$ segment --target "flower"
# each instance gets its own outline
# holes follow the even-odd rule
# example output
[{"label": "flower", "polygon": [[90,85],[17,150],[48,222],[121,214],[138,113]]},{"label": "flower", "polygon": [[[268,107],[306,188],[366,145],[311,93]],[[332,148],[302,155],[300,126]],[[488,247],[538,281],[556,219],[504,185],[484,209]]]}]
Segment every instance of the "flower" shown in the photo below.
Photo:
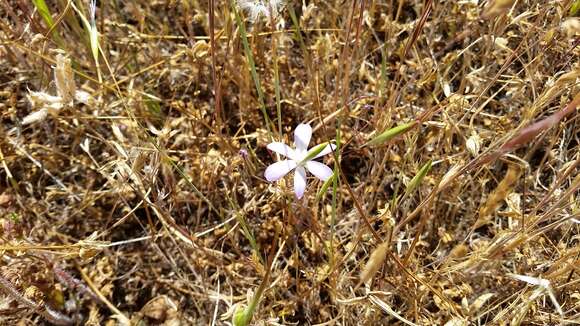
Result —
[{"label": "flower", "polygon": [[284,0],[238,0],[237,2],[240,9],[248,12],[250,21],[252,22],[256,22],[260,16],[264,16],[267,20],[277,18],[281,8],[284,4]]},{"label": "flower", "polygon": [[298,199],[302,198],[307,184],[306,175],[307,170],[322,181],[326,181],[332,176],[333,172],[328,166],[313,160],[331,153],[336,147],[335,145],[326,143],[320,144],[308,150],[308,145],[310,141],[312,133],[312,129],[310,125],[306,124],[301,124],[296,127],[294,134],[294,141],[295,149],[290,148],[288,145],[280,142],[273,142],[267,145],[267,149],[289,158],[275,163],[267,167],[265,174],[265,178],[271,182],[279,180],[291,171],[295,169],[294,180],[294,191]]}]

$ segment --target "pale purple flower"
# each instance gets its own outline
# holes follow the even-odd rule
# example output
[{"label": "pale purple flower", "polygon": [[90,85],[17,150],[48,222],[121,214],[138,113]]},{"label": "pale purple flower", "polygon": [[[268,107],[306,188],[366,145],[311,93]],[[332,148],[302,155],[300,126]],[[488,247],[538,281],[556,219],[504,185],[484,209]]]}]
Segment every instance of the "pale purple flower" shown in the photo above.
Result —
[{"label": "pale purple flower", "polygon": [[242,156],[243,159],[247,159],[249,155],[247,150],[243,148],[239,150],[239,155]]},{"label": "pale purple flower", "polygon": [[293,170],[295,170],[294,179],[294,191],[298,199],[302,198],[307,184],[306,171],[307,170],[319,179],[323,181],[327,180],[332,176],[333,172],[329,167],[322,163],[313,160],[328,154],[335,150],[336,146],[332,144],[327,144],[324,148],[320,149],[323,144],[313,147],[309,153],[308,146],[312,133],[312,129],[310,125],[306,124],[301,124],[296,127],[294,134],[294,149],[283,143],[279,142],[273,142],[267,145],[268,149],[277,153],[287,158],[287,159],[271,164],[265,171],[265,177],[269,182],[277,181]]}]

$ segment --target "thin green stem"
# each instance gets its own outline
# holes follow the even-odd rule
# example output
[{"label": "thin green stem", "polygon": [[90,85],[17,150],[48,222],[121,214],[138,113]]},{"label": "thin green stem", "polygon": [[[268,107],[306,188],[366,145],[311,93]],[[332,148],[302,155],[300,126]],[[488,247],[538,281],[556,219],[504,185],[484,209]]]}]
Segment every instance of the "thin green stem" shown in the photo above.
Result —
[{"label": "thin green stem", "polygon": [[266,127],[268,132],[271,139],[273,139],[272,133],[270,125],[271,121],[267,113],[261,83],[257,71],[253,55],[248,41],[248,37],[246,29],[241,17],[237,9],[234,1],[232,1],[231,4],[235,17],[238,28],[239,34],[241,38],[244,49],[245,54],[249,65],[252,78],[254,82],[257,93],[261,111],[264,119],[266,123]]}]

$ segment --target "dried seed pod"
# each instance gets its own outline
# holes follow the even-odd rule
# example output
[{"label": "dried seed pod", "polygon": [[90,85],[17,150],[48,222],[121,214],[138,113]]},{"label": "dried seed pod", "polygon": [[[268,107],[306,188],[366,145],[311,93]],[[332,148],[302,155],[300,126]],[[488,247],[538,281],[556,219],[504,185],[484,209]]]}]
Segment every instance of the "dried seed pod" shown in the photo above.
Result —
[{"label": "dried seed pod", "polygon": [[54,78],[58,95],[59,95],[64,103],[71,103],[74,98],[76,90],[74,79],[74,74],[71,65],[71,59],[62,54],[58,54],[56,58],[57,65],[54,69]]},{"label": "dried seed pod", "polygon": [[0,232],[2,235],[8,239],[14,239],[19,237],[22,236],[23,232],[23,226],[21,222],[19,220],[11,218],[6,218],[8,219],[4,219],[0,220],[0,226],[1,224]]},{"label": "dried seed pod", "polygon": [[88,261],[95,257],[97,254],[101,252],[102,251],[96,248],[91,248],[87,246],[88,247],[81,247],[79,250],[79,257],[84,261]]},{"label": "dried seed pod", "polygon": [[373,277],[382,265],[386,257],[387,252],[389,244],[390,243],[386,242],[378,246],[372,253],[370,257],[361,274],[361,279],[360,277],[359,285],[365,283]]},{"label": "dried seed pod", "polygon": [[13,299],[33,310],[39,313],[51,323],[57,325],[73,325],[74,321],[70,318],[53,309],[49,306],[44,304],[44,301],[37,302],[32,298],[39,298],[39,292],[32,288],[34,287],[29,287],[24,295],[12,283],[2,276],[0,276],[0,289]]},{"label": "dried seed pod", "polygon": [[446,187],[458,176],[458,172],[463,168],[463,164],[457,164],[453,166],[452,166],[441,179],[440,184],[439,182],[438,190],[440,191]]},{"label": "dried seed pod", "polygon": [[9,269],[2,271],[2,277],[9,281],[9,282],[13,284],[16,289],[20,289],[22,285],[22,281],[21,277],[16,271]]},{"label": "dried seed pod", "polygon": [[493,18],[502,14],[506,12],[511,8],[515,1],[516,0],[491,0],[485,8],[483,13],[482,16],[483,18],[488,19]]},{"label": "dried seed pod", "polygon": [[472,314],[479,312],[484,305],[496,294],[494,293],[486,293],[481,295],[473,301],[469,307],[469,312]]},{"label": "dried seed pod", "polygon": [[163,321],[167,319],[170,310],[177,310],[177,306],[168,296],[162,295],[154,298],[144,305],[141,311],[144,315],[152,319],[159,321]]},{"label": "dried seed pod", "polygon": [[505,176],[495,189],[489,196],[485,204],[480,208],[478,220],[477,220],[472,229],[474,230],[485,224],[489,221],[489,216],[495,212],[502,200],[506,199],[509,192],[513,186],[520,176],[521,170],[517,165],[511,164],[508,169]]},{"label": "dried seed pod", "polygon": [[480,150],[481,146],[481,138],[475,133],[473,133],[471,137],[470,136],[466,142],[466,146],[468,150],[473,157],[477,156]]},{"label": "dried seed pod", "polygon": [[45,295],[36,286],[32,285],[28,287],[27,287],[24,292],[24,297],[34,302],[38,305],[40,306],[44,305],[45,301]]}]

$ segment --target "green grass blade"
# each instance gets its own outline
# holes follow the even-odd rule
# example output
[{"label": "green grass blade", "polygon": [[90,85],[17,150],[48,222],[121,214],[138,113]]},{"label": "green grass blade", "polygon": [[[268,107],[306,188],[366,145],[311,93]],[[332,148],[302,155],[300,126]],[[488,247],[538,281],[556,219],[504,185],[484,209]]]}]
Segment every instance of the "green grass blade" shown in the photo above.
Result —
[{"label": "green grass blade", "polygon": [[265,104],[264,97],[260,80],[258,76],[253,54],[250,47],[245,26],[237,9],[234,1],[231,2],[232,10],[234,13],[239,32],[242,42],[245,54],[249,64],[250,68],[251,75],[254,82],[257,93],[261,111],[265,120],[267,129],[271,139],[272,139],[272,134],[270,125],[271,121],[267,113]]},{"label": "green grass blade", "polygon": [[324,182],[321,188],[317,194],[316,200],[319,201],[326,192],[331,184],[334,184],[334,179],[336,179],[336,170],[334,170],[334,172],[330,178],[325,181]]},{"label": "green grass blade", "polygon": [[49,29],[53,29],[54,27],[54,20],[53,20],[50,12],[44,0],[32,0],[32,1],[34,5],[45,22],[49,28]]},{"label": "green grass blade", "polygon": [[38,12],[48,27],[55,41],[60,47],[64,49],[64,43],[61,37],[56,31],[55,27],[56,27],[53,19],[49,9],[44,0],[32,0],[32,1]]},{"label": "green grass blade", "polygon": [[421,183],[430,170],[432,166],[432,160],[430,160],[425,164],[423,165],[419,171],[413,178],[409,183],[406,188],[404,197],[405,196],[406,196],[415,190]]},{"label": "green grass blade", "polygon": [[396,126],[385,131],[375,137],[364,145],[363,146],[379,145],[384,143],[392,139],[397,136],[406,132],[414,127],[418,123],[415,121]]},{"label": "green grass blade", "polygon": [[570,8],[569,15],[572,17],[578,16],[580,9],[580,0],[576,0],[571,6]]}]

